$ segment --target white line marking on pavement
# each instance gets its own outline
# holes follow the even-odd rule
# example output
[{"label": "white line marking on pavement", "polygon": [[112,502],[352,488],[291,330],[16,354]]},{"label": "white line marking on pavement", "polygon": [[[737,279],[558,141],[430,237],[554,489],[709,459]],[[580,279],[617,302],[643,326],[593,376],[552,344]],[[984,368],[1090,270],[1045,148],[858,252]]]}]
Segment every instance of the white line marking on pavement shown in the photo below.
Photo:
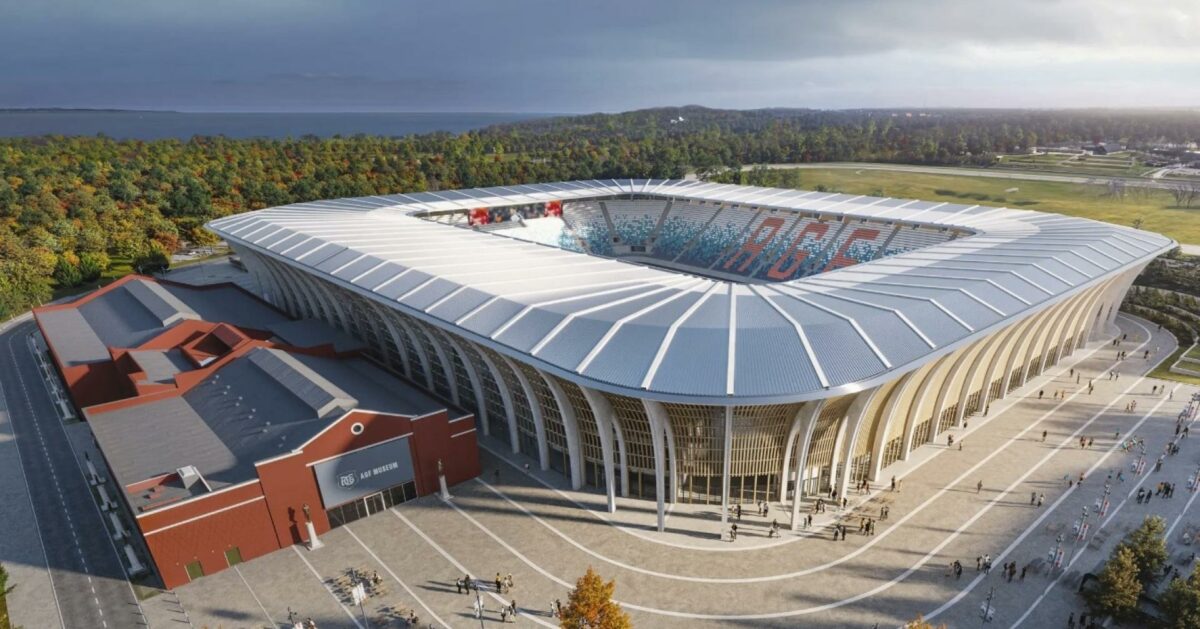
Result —
[{"label": "white line marking on pavement", "polygon": [[[114,555],[116,563],[120,568],[134,605],[143,622],[148,625],[144,612],[132,584],[122,556],[111,536],[105,535]],[[76,468],[84,482],[84,486],[87,487],[86,474],[78,458],[65,427],[56,412],[54,422],[59,428],[67,444],[71,459],[76,463]],[[22,388],[26,403],[32,417],[36,417],[31,400],[22,375],[18,366],[14,371]],[[101,523],[101,528],[105,528],[104,517],[88,488],[89,499],[85,501],[90,503]],[[12,344],[16,336],[8,338],[8,349],[14,365],[18,365],[16,354]],[[33,332],[26,335],[30,351],[36,362],[36,355],[33,348]],[[51,469],[52,477],[57,487],[58,481],[53,466]],[[87,564],[81,553],[81,561],[84,571],[88,570]],[[43,379],[43,386],[49,386]],[[71,528],[75,528],[73,523],[69,523]],[[39,438],[42,437],[38,426]],[[60,498],[63,494],[59,488]],[[51,406],[54,404],[51,397]],[[39,425],[35,418],[34,423]],[[102,616],[103,610],[99,609]]]},{"label": "white line marking on pavement", "polygon": [[[49,557],[46,551],[46,547],[41,533],[42,529],[36,513],[36,509],[32,497],[32,488],[29,484],[20,450],[16,428],[13,422],[12,409],[8,402],[2,382],[0,382],[0,402],[7,413],[9,426],[13,436],[13,445],[16,450],[21,474],[26,487],[26,494],[34,520],[38,539],[46,565],[47,574],[50,580],[51,590],[55,603],[55,609],[59,617],[61,626],[65,628],[66,624],[58,598],[52,571],[49,565]],[[18,371],[19,367],[15,362],[15,353],[14,356],[14,374]],[[28,399],[26,399],[27,410],[31,410]],[[35,430],[38,428],[34,419]],[[43,442],[43,450],[45,450],[44,441]]]},{"label": "white line marking on pavement", "polygon": [[[1080,433],[1108,411],[1122,396],[1126,395],[1148,377],[1143,375],[1063,440],[1059,447],[1046,454],[1042,459],[951,534],[919,560],[896,577],[867,591],[848,598],[808,608],[756,614],[702,614],[652,608],[623,601],[617,601],[623,606],[644,612],[676,617],[712,620],[743,620],[777,618],[810,614],[840,607],[869,597],[888,589],[904,580],[919,569],[1002,499],[1065,447],[1076,440]],[[533,569],[557,584],[566,587],[571,586],[533,562],[452,502],[445,502],[452,508],[520,560]],[[1026,535],[1063,500],[1061,496],[1039,519],[1026,528],[1022,535]],[[1048,415],[1079,395],[1082,389],[1053,408]],[[1147,343],[1153,337],[1146,328],[1135,321],[1147,334]],[[1042,417],[1038,422],[1028,427],[1022,434],[1028,432],[1046,417]],[[1150,415],[1167,400],[1162,400],[1146,417]],[[424,537],[423,533],[408,523],[412,528]],[[393,509],[397,516],[403,518]]]},{"label": "white line marking on pavement", "polygon": [[[657,539],[635,529],[613,521],[607,514],[579,501],[530,472],[522,469],[520,465],[481,441],[478,446],[525,475],[579,507],[587,513],[625,533],[649,542],[682,549],[709,552],[749,552],[777,548],[800,540],[819,536],[815,531],[791,536],[772,543],[759,544],[751,547],[709,547]],[[996,401],[996,406],[1005,405],[992,415],[976,419],[974,428],[957,433],[960,439],[967,437],[994,421],[1021,400],[1016,396]],[[1052,376],[1048,372],[1038,375],[1052,380],[1070,368],[1092,357],[1108,346],[1099,345],[1085,354],[1081,354],[1069,363],[1059,363],[1060,370]],[[906,478],[928,463],[938,458],[945,451],[938,451],[913,464],[908,470],[897,476],[900,480]],[[1134,354],[1143,349],[1152,339],[1152,332],[1134,319],[1120,315],[1146,332],[1148,338],[1133,350]],[[886,493],[881,488],[872,491],[859,501],[858,505],[868,504],[875,496]],[[1057,410],[1080,393],[1082,388],[1051,410]],[[1103,368],[1101,372],[1119,367],[1121,361],[1114,361],[1110,367]],[[889,533],[885,532],[869,543],[877,543]],[[675,503],[671,503],[667,509],[673,509]],[[1030,386],[1031,380],[1022,386]],[[906,518],[895,523],[901,524]],[[918,509],[926,507],[923,503]],[[779,575],[783,578],[791,575]]]},{"label": "white line marking on pavement", "polygon": [[[1086,544],[1074,554],[1058,576],[1046,586],[1044,590],[1012,625],[1014,629],[1023,623],[1026,619],[1068,572],[1073,564],[1083,555],[1086,549]],[[1146,470],[1137,483],[1131,486],[1125,497],[1100,524],[1097,528],[1097,532],[1105,528],[1126,504],[1130,498],[1151,476],[1151,472]],[[1192,498],[1186,503],[1184,509],[1175,520],[1164,536],[1164,539],[1169,540],[1171,532],[1186,513],[1197,495],[1193,494]],[[1164,400],[1155,407],[1156,409],[1168,400]],[[1179,385],[1175,385],[1171,391],[1178,389]],[[1153,409],[1147,416],[1154,413]]]},{"label": "white line marking on pavement", "polygon": [[450,626],[431,609],[387,564],[378,557],[375,552],[371,549],[350,529],[348,525],[341,527],[357,542],[363,547],[378,564],[382,566],[389,575],[419,604],[440,624],[450,629]]},{"label": "white line marking on pavement", "polygon": [[[453,557],[407,518],[401,514],[393,507],[390,511],[399,519],[415,532],[428,544],[461,572],[465,575],[469,575],[471,571]],[[536,623],[546,627],[555,628],[559,626],[532,615],[518,609],[520,613]],[[495,592],[481,590],[503,605],[507,605],[508,601]]]},{"label": "white line marking on pavement", "polygon": [[[994,559],[995,563],[1001,561],[1016,549],[1019,544],[1030,534],[1069,497],[1075,494],[1080,485],[1075,485],[1058,497],[1046,512],[1042,514],[1023,531],[1000,553]],[[931,619],[944,612],[967,596],[987,575],[981,574],[970,581],[967,586],[948,601],[925,616]],[[1152,417],[1155,413],[1167,400],[1163,399],[1154,407],[1145,413],[1133,427],[1129,429],[1129,434],[1133,434],[1145,422]],[[1085,472],[1085,476],[1090,476],[1110,455],[1114,453],[1119,445],[1119,441],[1112,445],[1106,453]],[[1066,445],[1068,441],[1073,441],[1075,437],[1081,430],[1106,411],[1107,406],[1059,446],[1056,451]],[[1136,380],[1132,386],[1121,395],[1125,395],[1143,382],[1145,377]],[[1041,599],[1039,597],[1024,615],[1028,615]],[[1146,475],[1138,483],[1144,482]],[[1115,509],[1112,515],[1116,514]],[[1067,572],[1064,568],[1063,573]],[[1114,399],[1114,403],[1118,400]]]},{"label": "white line marking on pavement", "polygon": [[321,584],[358,629],[363,629],[362,625],[354,614],[343,604],[341,600],[300,551],[296,545],[290,546],[312,574]]},{"label": "white line marking on pavement", "polygon": [[[1019,441],[1043,422],[1086,390],[1081,388],[1046,412],[1023,431],[1010,438],[1003,446],[994,450],[941,489],[931,495],[884,531],[850,553],[820,565],[792,572],[758,577],[729,578],[688,576],[659,572],[632,565],[603,555],[584,546],[507,496],[500,490],[490,485],[480,477],[475,480],[578,549],[600,560],[631,571],[661,578],[700,583],[757,583],[796,578],[822,571],[852,560],[878,544],[895,532],[905,523],[918,515],[935,501],[951,491],[992,459],[1006,452],[1009,447]],[[1117,396],[1083,425],[1088,425],[1141,383],[1139,379]],[[990,503],[978,513],[976,517],[992,508]],[[961,528],[952,533],[951,538],[961,533]],[[1057,453],[1057,448],[1047,456]]]},{"label": "white line marking on pavement", "polygon": [[278,626],[264,606],[261,601],[236,564],[233,568],[265,616],[271,625],[273,627]]}]

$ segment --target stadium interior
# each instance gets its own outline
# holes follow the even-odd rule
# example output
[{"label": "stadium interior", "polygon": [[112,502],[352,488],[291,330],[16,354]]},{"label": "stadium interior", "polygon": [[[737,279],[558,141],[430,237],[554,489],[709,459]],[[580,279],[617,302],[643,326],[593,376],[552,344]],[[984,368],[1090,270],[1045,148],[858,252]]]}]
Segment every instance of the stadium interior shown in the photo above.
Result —
[{"label": "stadium interior", "polygon": [[951,229],[926,227],[916,223],[852,219],[837,215],[668,199],[643,195],[624,195],[606,199],[594,199],[425,214],[424,218],[568,250],[612,258],[722,280],[755,283],[786,281],[907,252],[970,234]]}]

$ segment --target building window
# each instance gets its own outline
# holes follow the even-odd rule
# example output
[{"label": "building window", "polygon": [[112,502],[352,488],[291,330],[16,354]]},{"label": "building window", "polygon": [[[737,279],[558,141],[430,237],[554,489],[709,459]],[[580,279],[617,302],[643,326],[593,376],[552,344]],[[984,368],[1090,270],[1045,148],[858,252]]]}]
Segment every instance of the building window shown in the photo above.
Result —
[{"label": "building window", "polygon": [[336,528],[353,522],[359,519],[370,516],[417,497],[415,481],[409,481],[374,494],[328,509],[326,512],[331,528]]}]

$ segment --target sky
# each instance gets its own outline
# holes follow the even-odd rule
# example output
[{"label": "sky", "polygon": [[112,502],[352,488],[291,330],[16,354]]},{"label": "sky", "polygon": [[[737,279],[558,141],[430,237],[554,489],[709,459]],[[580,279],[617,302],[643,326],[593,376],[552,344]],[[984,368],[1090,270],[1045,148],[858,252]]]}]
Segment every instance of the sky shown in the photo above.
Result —
[{"label": "sky", "polygon": [[193,111],[457,111],[582,113],[692,104],[726,108],[795,107],[824,108],[917,107],[1200,107],[1200,0],[687,0],[425,0],[0,0],[0,108],[47,107],[166,109]]}]

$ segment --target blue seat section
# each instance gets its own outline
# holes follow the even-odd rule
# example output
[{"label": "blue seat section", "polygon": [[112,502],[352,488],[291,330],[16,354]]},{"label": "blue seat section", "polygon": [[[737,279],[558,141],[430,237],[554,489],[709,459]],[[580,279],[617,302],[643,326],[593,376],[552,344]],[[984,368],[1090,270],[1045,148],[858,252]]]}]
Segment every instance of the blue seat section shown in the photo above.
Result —
[{"label": "blue seat section", "polygon": [[757,216],[758,212],[732,209],[724,211],[702,232],[694,245],[683,253],[678,262],[704,268],[711,266],[732,248],[740,248],[740,243],[748,236],[747,227]]},{"label": "blue seat section", "polygon": [[669,216],[664,222],[656,238],[652,252],[652,257],[670,261],[679,255],[683,249],[700,231],[704,227],[704,222],[697,222],[678,216]]},{"label": "blue seat section", "polygon": [[647,215],[637,216],[638,217],[626,216],[614,217],[613,221],[617,236],[622,244],[633,245],[642,245],[648,240],[657,224],[657,219]]}]

